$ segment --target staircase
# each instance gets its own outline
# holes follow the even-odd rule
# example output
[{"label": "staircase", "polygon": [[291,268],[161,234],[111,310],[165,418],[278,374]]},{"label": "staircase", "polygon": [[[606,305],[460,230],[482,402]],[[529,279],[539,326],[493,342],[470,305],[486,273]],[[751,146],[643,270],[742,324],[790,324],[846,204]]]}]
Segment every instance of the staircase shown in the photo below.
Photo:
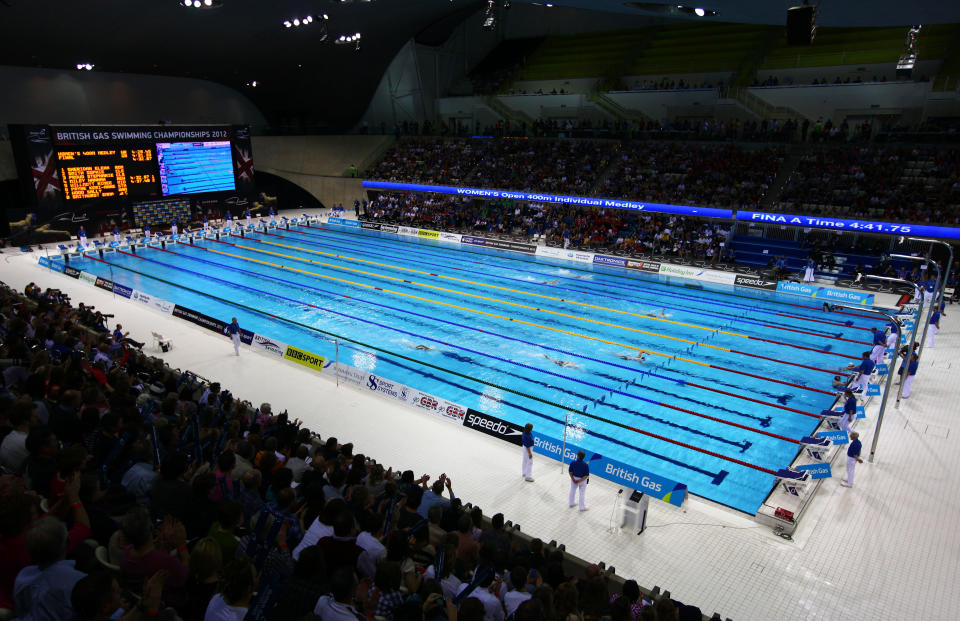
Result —
[{"label": "staircase", "polygon": [[759,204],[759,210],[765,211],[768,210],[778,201],[787,182],[797,169],[802,158],[806,150],[796,146],[792,146],[789,153],[785,157],[778,173]]},{"label": "staircase", "polygon": [[764,100],[752,92],[746,87],[736,87],[730,89],[729,96],[737,100],[745,107],[762,118],[784,120],[806,118],[796,110],[792,108],[784,106],[776,106]]},{"label": "staircase", "polygon": [[496,96],[491,95],[485,98],[485,102],[488,107],[504,119],[519,122],[524,122],[532,126],[535,120],[523,111],[511,109],[498,100]]},{"label": "staircase", "polygon": [[622,106],[601,92],[596,93],[592,93],[588,96],[589,100],[605,110],[615,118],[621,121],[652,121],[653,119],[639,110],[629,109]]}]

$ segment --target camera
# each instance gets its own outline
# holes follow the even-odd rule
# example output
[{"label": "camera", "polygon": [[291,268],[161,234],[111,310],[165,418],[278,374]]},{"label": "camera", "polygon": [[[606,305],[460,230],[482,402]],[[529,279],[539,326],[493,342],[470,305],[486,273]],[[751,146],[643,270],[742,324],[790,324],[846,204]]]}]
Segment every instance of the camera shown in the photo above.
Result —
[{"label": "camera", "polygon": [[115,316],[115,314],[103,313],[102,316],[106,318],[114,318]]}]

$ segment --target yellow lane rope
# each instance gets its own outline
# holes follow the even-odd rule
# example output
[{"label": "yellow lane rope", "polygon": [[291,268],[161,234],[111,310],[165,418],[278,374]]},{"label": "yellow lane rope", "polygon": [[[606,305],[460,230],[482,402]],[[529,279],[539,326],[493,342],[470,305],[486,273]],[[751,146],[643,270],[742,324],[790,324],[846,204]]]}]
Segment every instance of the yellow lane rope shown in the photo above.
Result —
[{"label": "yellow lane rope", "polygon": [[[730,353],[731,349],[696,341],[639,329],[614,323],[599,320],[499,299],[409,280],[402,278],[369,272],[364,270],[337,265],[315,260],[291,256],[276,252],[233,244],[238,248],[254,252],[315,264],[333,269],[361,274],[371,277],[414,285],[457,295],[465,296],[482,300],[553,315],[571,319],[638,333],[658,338],[672,340],[696,346],[700,346]],[[299,248],[286,246],[295,249]]]},{"label": "yellow lane rope", "polygon": [[[519,319],[439,301],[424,297],[365,284],[297,268],[209,248],[204,248],[208,251],[277,268],[283,269],[334,281],[353,285],[368,289],[379,291],[468,312],[483,315],[573,336],[662,357],[683,361],[711,368],[710,364],[682,357],[646,349],[635,346],[572,331],[565,330]],[[241,246],[236,247],[250,249]]]},{"label": "yellow lane rope", "polygon": [[496,289],[518,294],[539,298],[637,317],[643,319],[657,321],[732,336],[749,339],[747,335],[704,326],[671,320],[664,318],[587,303],[574,300],[527,291],[440,274],[371,260],[367,260],[351,256],[303,248],[271,241],[256,239],[257,242],[319,255],[399,270],[483,287]]}]

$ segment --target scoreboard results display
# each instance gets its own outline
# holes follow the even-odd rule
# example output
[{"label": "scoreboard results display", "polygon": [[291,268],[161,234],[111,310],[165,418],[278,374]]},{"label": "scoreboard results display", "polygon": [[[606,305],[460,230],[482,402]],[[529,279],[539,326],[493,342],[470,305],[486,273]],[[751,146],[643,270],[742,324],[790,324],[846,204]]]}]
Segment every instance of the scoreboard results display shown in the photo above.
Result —
[{"label": "scoreboard results display", "polygon": [[62,186],[63,198],[67,201],[123,198],[138,199],[237,191],[244,182],[252,182],[252,161],[248,128],[240,126],[129,127],[125,126],[99,127],[82,126],[74,127],[51,126],[50,131],[52,149]]},{"label": "scoreboard results display", "polygon": [[147,148],[137,149],[126,149],[83,148],[68,150],[57,150],[56,155],[59,164],[65,199],[91,199],[130,196],[155,195],[158,176],[156,172],[156,159],[152,150]]}]

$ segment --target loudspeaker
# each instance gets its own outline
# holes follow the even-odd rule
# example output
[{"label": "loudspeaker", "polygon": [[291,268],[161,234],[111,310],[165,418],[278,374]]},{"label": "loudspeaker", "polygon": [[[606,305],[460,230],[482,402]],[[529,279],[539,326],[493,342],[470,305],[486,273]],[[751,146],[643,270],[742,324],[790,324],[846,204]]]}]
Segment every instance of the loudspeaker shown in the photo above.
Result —
[{"label": "loudspeaker", "polygon": [[816,27],[816,7],[811,5],[790,7],[787,12],[787,40],[789,45],[810,45],[815,37]]}]

